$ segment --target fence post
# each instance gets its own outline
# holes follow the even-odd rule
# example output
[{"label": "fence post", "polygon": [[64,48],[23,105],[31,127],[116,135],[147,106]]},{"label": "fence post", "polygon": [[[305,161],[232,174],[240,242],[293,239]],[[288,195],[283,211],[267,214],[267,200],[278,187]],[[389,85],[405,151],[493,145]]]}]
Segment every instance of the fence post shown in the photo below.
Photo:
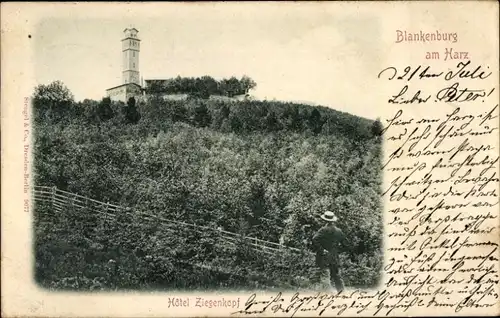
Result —
[{"label": "fence post", "polygon": [[[105,220],[103,219],[109,218],[108,210],[109,208],[109,202],[106,202],[105,208],[104,210],[104,214],[102,219]],[[116,218],[117,218],[115,214],[115,224],[116,222]],[[116,224],[115,225],[116,227]]]},{"label": "fence post", "polygon": [[66,209],[69,209],[71,206],[71,200],[70,196],[65,194],[64,197],[65,197],[65,201]]},{"label": "fence post", "polygon": [[54,185],[52,188],[52,195],[51,193],[52,201],[52,209],[56,210],[55,209],[55,200],[56,188]]}]

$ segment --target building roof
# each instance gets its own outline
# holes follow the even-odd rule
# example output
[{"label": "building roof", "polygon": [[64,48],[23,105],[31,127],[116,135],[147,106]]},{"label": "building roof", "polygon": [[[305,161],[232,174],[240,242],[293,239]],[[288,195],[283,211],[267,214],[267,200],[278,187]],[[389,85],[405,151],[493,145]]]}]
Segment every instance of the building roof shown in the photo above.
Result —
[{"label": "building roof", "polygon": [[122,31],[125,33],[125,38],[121,40],[123,41],[127,39],[133,39],[139,41],[141,40],[137,37],[137,33],[139,32],[136,28],[132,27],[128,27],[130,28],[126,28]]},{"label": "building roof", "polygon": [[134,37],[128,36],[130,37],[126,37],[121,40],[122,41],[129,40],[127,39],[132,39],[137,41],[141,41],[141,39]]},{"label": "building roof", "polygon": [[122,84],[105,90],[107,91],[117,88],[121,87],[122,86],[134,85],[140,88],[142,88],[139,84],[133,83],[124,83],[126,84]]}]

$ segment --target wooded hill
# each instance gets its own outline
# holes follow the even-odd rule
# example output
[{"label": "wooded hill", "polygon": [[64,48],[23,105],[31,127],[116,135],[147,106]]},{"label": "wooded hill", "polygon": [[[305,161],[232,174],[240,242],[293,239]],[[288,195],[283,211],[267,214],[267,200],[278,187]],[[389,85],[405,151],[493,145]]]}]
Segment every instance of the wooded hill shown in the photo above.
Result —
[{"label": "wooded hill", "polygon": [[[380,123],[327,108],[282,102],[255,101],[227,102],[198,99],[183,101],[167,101],[152,97],[146,102],[115,103],[109,100],[74,102],[71,94],[60,82],[36,88],[33,101],[35,122],[34,179],[36,185],[46,185],[176,220],[217,228],[309,250],[313,233],[322,225],[319,215],[326,210],[335,211],[351,245],[342,256],[344,277],[347,286],[371,287],[377,284],[382,264],[381,150]],[[99,217],[90,214],[82,215],[71,211],[57,216],[48,205],[35,208],[36,279],[43,286],[53,288],[111,289],[116,288],[258,288],[263,284],[283,288],[306,287],[313,262],[311,258],[286,255],[262,256],[249,251],[243,242],[237,247],[214,245],[214,238],[207,234],[201,238],[185,228],[175,235],[138,217],[125,220],[129,226],[98,223]],[[230,264],[235,275],[180,268],[179,261],[188,263],[194,259],[206,264]],[[109,263],[116,264],[114,276],[110,274]],[[260,278],[251,273],[260,273]]]}]

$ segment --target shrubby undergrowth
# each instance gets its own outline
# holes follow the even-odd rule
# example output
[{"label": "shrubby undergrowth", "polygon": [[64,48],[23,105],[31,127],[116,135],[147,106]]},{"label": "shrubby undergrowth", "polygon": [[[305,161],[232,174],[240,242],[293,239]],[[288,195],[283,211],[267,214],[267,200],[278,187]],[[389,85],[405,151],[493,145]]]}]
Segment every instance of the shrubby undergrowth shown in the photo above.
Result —
[{"label": "shrubby undergrowth", "polygon": [[[103,201],[118,204],[166,218],[212,227],[308,250],[314,233],[322,224],[318,216],[325,210],[335,211],[352,247],[342,253],[344,278],[347,286],[371,287],[378,283],[382,259],[382,211],[380,195],[382,149],[379,123],[326,108],[291,103],[254,101],[228,102],[198,99],[183,101],[167,101],[154,97],[142,102],[115,103],[108,100],[74,102],[70,93],[60,82],[37,88],[34,97],[35,136],[34,184],[53,186]],[[75,209],[69,206],[59,215],[49,206],[37,205],[35,212],[36,279],[44,287],[59,289],[135,289],[146,288],[175,289],[210,288],[250,289],[255,288],[307,288],[314,259],[306,254],[296,256],[290,253],[256,254],[243,241],[233,246],[222,241],[210,231],[202,234],[178,227],[174,230],[136,215],[123,215],[120,223],[106,220],[94,212]]]}]

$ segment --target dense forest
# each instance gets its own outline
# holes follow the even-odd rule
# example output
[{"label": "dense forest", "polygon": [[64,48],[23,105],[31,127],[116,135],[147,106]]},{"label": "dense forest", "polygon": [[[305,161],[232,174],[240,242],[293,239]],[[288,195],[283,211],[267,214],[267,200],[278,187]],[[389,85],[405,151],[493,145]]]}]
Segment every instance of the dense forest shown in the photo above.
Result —
[{"label": "dense forest", "polygon": [[199,98],[207,98],[213,95],[232,97],[239,95],[247,94],[252,89],[256,87],[256,82],[249,77],[244,75],[240,80],[235,77],[227,79],[217,80],[209,76],[205,76],[196,78],[177,76],[179,77],[163,80],[146,80],[145,92],[149,95],[160,94],[187,94],[187,95]]},{"label": "dense forest", "polygon": [[[182,101],[167,101],[153,96],[146,101],[113,102],[108,98],[75,102],[71,93],[61,82],[37,86],[33,97],[34,133],[34,183],[57,188],[175,220],[226,230],[306,250],[310,249],[312,235],[322,224],[318,216],[326,210],[335,211],[339,218],[338,225],[347,235],[351,246],[342,254],[344,279],[347,286],[370,287],[377,285],[382,265],[382,209],[380,197],[382,141],[380,123],[327,108],[282,102],[244,101],[233,103],[201,99]],[[282,253],[258,255],[242,242],[233,247],[222,243],[211,232],[197,233],[181,228],[174,232],[134,214],[123,215],[120,222],[106,221],[93,212],[84,213],[68,208],[65,213],[56,215],[48,204],[35,206],[36,279],[43,287],[84,289],[195,288],[306,288],[314,260],[307,254]],[[228,273],[190,267],[194,259],[204,264],[229,266],[233,270]]]}]

